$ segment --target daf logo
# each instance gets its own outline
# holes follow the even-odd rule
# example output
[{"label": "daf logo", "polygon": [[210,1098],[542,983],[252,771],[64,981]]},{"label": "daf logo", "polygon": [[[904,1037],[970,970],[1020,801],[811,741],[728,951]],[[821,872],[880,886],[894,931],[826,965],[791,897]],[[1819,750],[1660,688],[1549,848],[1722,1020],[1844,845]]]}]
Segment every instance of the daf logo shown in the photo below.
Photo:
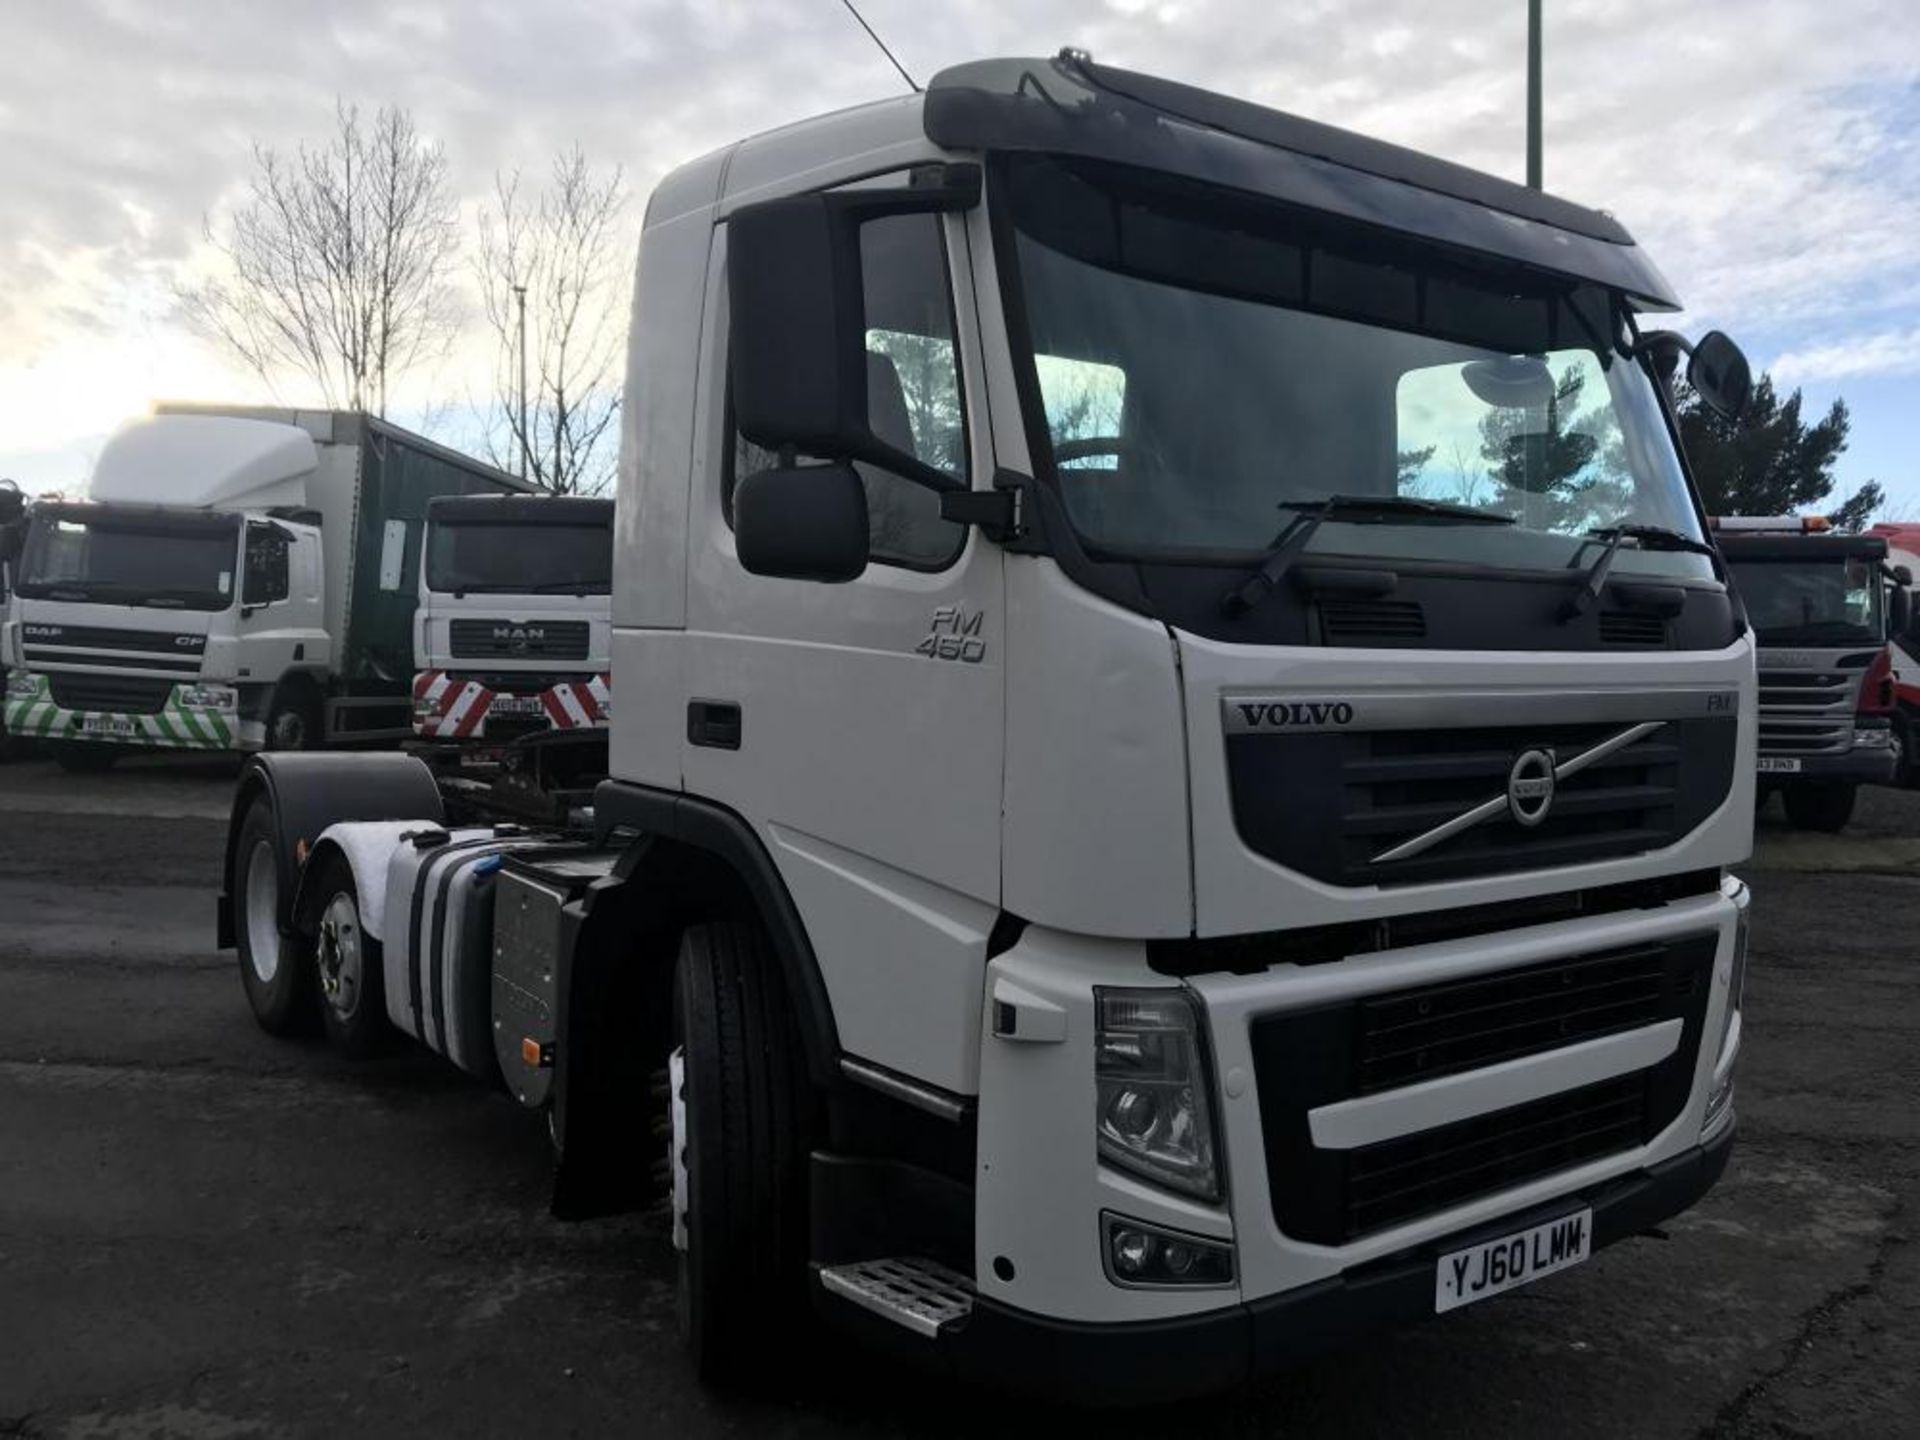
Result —
[{"label": "daf logo", "polygon": [[1547,818],[1555,795],[1555,759],[1551,751],[1532,748],[1518,756],[1509,771],[1506,790],[1507,807],[1514,821],[1524,827],[1537,826]]},{"label": "daf logo", "polygon": [[173,644],[179,648],[197,648],[202,642],[202,637],[191,635],[180,635],[173,638]]},{"label": "daf logo", "polygon": [[63,629],[58,626],[27,624],[22,626],[23,638],[30,639],[50,640],[59,638],[63,633]]}]

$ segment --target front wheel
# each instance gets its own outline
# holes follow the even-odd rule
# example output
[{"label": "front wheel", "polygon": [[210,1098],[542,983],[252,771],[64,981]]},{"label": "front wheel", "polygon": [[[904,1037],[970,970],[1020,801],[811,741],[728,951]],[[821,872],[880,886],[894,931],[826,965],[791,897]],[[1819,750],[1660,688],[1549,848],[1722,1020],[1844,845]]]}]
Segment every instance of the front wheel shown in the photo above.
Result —
[{"label": "front wheel", "polygon": [[693,926],[683,934],[677,965],[670,1079],[669,1165],[674,1181],[674,1237],[679,1256],[677,1297],[681,1329],[700,1380],[722,1388],[753,1388],[774,1378],[803,1326],[808,1241],[806,1164],[813,1118],[813,1096],[776,959],[763,933],[752,923],[728,922]]},{"label": "front wheel", "polygon": [[1785,790],[1785,805],[1789,820],[1795,828],[1835,834],[1843,829],[1851,818],[1855,802],[1856,786],[1835,783],[1791,786]]},{"label": "front wheel", "polygon": [[304,751],[317,748],[322,738],[321,706],[318,696],[304,683],[283,685],[274,695],[265,726],[265,746],[270,751]]},{"label": "front wheel", "polygon": [[245,992],[258,1024],[269,1033],[281,1036],[307,1032],[311,1028],[314,994],[311,952],[297,935],[282,932],[279,919],[281,885],[276,854],[276,829],[270,802],[263,797],[255,801],[243,821],[235,851],[233,888],[239,968]]}]

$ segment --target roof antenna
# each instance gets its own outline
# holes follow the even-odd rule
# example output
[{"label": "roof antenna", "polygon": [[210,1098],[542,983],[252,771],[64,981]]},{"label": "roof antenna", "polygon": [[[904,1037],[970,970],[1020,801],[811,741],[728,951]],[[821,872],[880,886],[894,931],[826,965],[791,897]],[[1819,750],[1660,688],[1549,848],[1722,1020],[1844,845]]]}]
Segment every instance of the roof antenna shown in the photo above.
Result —
[{"label": "roof antenna", "polygon": [[909,73],[861,14],[854,4],[852,0],[841,0],[842,4],[893,66],[914,93],[921,93],[921,87]]}]

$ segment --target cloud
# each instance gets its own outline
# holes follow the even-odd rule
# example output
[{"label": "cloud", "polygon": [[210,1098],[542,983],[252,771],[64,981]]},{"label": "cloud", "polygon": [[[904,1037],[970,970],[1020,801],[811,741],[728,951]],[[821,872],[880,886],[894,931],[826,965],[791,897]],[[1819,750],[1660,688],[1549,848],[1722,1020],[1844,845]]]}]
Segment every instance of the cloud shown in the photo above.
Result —
[{"label": "cloud", "polygon": [[1855,336],[1831,344],[1783,353],[1769,367],[1775,378],[1785,384],[1837,380],[1867,375],[1894,376],[1920,374],[1920,325],[1908,329]]},{"label": "cloud", "polygon": [[[203,217],[223,215],[242,195],[254,143],[285,147],[326,134],[336,99],[411,107],[422,130],[445,143],[462,198],[477,205],[497,168],[542,172],[553,151],[577,141],[597,163],[621,162],[640,193],[681,160],[757,131],[898,90],[898,78],[834,0],[257,0],[156,5],[140,0],[60,0],[15,21],[0,55],[0,186],[9,220],[0,242],[0,432],[24,447],[108,428],[129,390],[119,383],[46,412],[48,357],[67,375],[85,345],[118,357],[105,370],[124,379],[147,371],[139,352],[182,353],[169,299],[173,278],[204,263]],[[1689,322],[1712,320],[1797,360],[1831,349],[1802,343],[1821,331],[1894,332],[1920,316],[1887,312],[1887,297],[1920,293],[1920,7],[1903,0],[1746,0],[1735,6],[1677,6],[1652,0],[1559,0],[1547,9],[1547,176],[1551,188],[1617,212],[1656,255],[1689,303]],[[1106,0],[863,0],[864,12],[916,76],[983,53],[1046,54],[1063,45],[1397,141],[1517,179],[1523,165],[1524,8],[1466,0]],[[192,374],[230,396],[246,383],[211,355]]]}]

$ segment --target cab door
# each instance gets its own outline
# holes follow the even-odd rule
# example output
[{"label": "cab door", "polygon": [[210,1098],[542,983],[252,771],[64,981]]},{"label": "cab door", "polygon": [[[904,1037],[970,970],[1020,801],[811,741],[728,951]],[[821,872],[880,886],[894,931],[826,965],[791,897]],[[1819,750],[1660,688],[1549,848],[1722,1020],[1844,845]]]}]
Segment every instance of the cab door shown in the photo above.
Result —
[{"label": "cab door", "polygon": [[[840,584],[753,576],[738,562],[728,503],[735,479],[778,461],[735,435],[727,397],[726,225],[715,228],[691,507],[683,684],[689,707],[681,767],[686,792],[725,804],[753,824],[789,888],[818,959],[846,1054],[960,1094],[976,1090],[981,989],[988,935],[999,908],[1004,686],[1002,552],[976,531],[942,518],[936,492],[882,466],[858,465],[868,501],[871,560],[859,578]],[[963,227],[958,217],[913,212],[866,221],[860,231],[869,424],[876,438],[969,485],[983,489],[992,474]]]}]

